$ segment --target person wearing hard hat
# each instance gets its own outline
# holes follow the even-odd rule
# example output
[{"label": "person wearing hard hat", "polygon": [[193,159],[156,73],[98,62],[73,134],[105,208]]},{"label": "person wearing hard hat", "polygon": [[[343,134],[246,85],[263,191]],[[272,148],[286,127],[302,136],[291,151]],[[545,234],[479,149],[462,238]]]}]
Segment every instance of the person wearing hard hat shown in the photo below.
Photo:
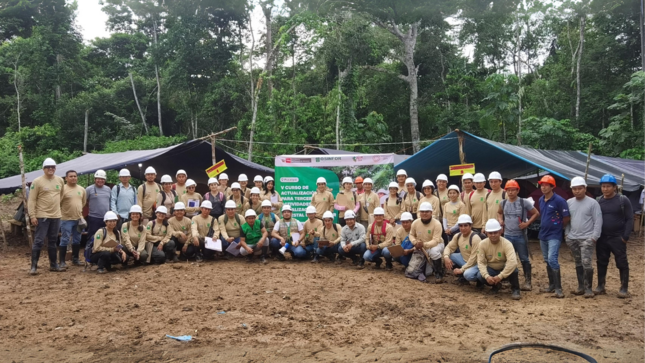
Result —
[{"label": "person wearing hard hat", "polygon": [[132,206],[137,204],[137,192],[134,187],[130,183],[131,175],[129,169],[121,169],[119,172],[119,178],[120,182],[111,189],[110,209],[119,216],[119,220],[117,224],[117,229],[120,230],[123,223],[127,222],[130,209]]},{"label": "person wearing hard hat", "polygon": [[131,206],[125,223],[122,224],[120,231],[126,254],[134,259],[135,266],[147,260],[148,256],[146,249],[146,234],[147,230],[142,223],[142,211],[140,206],[135,204]]},{"label": "person wearing hard hat", "polygon": [[93,236],[99,228],[105,227],[104,218],[106,212],[110,210],[111,189],[105,185],[107,177],[105,171],[101,170],[97,170],[94,175],[94,184],[87,187],[86,190],[86,203],[89,209],[87,220],[88,225],[87,230],[88,236]]},{"label": "person wearing hard hat", "polygon": [[[435,194],[435,187],[432,181],[428,180],[425,180],[422,185],[422,190],[424,195],[419,201],[419,205],[425,202],[431,203],[433,211],[440,211],[442,207],[439,198]],[[440,213],[434,214],[433,212],[433,218],[440,220]]]},{"label": "person wearing hard hat", "polygon": [[485,199],[486,203],[486,220],[491,219],[497,219],[499,207],[502,201],[506,199],[506,191],[501,187],[503,179],[499,172],[494,171],[489,174],[488,182],[491,188],[488,192]]},{"label": "person wearing hard hat", "polygon": [[[363,256],[364,261],[375,262],[374,269],[380,269],[382,262],[381,258],[384,247],[385,248],[392,245],[394,238],[394,227],[385,221],[385,213],[383,208],[378,207],[373,210],[374,222],[370,224],[366,230],[365,236],[366,250]],[[386,262],[386,269],[391,270],[392,266],[391,260]]]},{"label": "person wearing hard hat", "polygon": [[261,194],[261,198],[264,200],[269,200],[272,205],[272,212],[277,213],[283,208],[283,202],[281,196],[276,192],[275,187],[275,182],[272,176],[267,176],[264,180],[264,189]]},{"label": "person wearing hard hat", "polygon": [[318,263],[320,256],[328,258],[331,262],[336,262],[336,254],[338,251],[338,243],[340,242],[342,229],[339,224],[333,223],[334,216],[331,211],[325,211],[322,217],[323,226],[318,244],[318,248],[316,248],[314,256],[313,263]]},{"label": "person wearing hard hat", "polygon": [[388,186],[389,195],[385,199],[383,204],[383,208],[385,212],[385,218],[386,222],[390,224],[396,228],[399,223],[400,225],[400,219],[402,211],[402,198],[398,194],[398,184],[395,182],[390,182]]},{"label": "person wearing hard hat", "polygon": [[155,215],[155,206],[157,198],[157,194],[161,191],[160,185],[155,182],[156,172],[154,168],[150,166],[145,169],[145,177],[146,181],[138,187],[137,200],[138,205],[142,207],[144,218],[144,222],[146,223],[150,220],[154,219]]},{"label": "person wearing hard hat", "polygon": [[403,212],[401,215],[401,227],[396,230],[393,245],[397,245],[403,247],[403,256],[393,258],[389,250],[391,246],[384,248],[382,254],[386,262],[386,266],[389,262],[390,266],[393,260],[400,263],[405,267],[407,267],[411,258],[411,256],[414,251],[414,247],[409,238],[409,234],[413,220],[412,214],[409,212]]},{"label": "person wearing hard hat", "polygon": [[[177,202],[174,206],[174,216],[168,219],[168,229],[167,233],[171,236],[171,240],[175,243],[175,250],[169,253],[170,261],[173,262],[178,262],[178,259],[175,251],[179,249],[183,258],[188,259],[186,253],[189,246],[194,242],[192,238],[191,219],[185,217],[185,205],[181,202]],[[197,260],[201,260],[201,256],[197,256]]]},{"label": "person wearing hard hat", "polygon": [[474,191],[473,179],[474,179],[473,175],[470,173],[465,173],[462,177],[462,186],[463,190],[461,193],[460,197],[462,201],[465,205],[466,202],[466,198],[470,195],[470,193]]},{"label": "person wearing hard hat", "polygon": [[342,182],[343,190],[339,191],[336,197],[336,200],[334,205],[334,209],[338,211],[339,221],[340,225],[344,227],[345,225],[345,221],[344,216],[346,212],[351,210],[356,214],[360,208],[360,204],[358,201],[357,194],[354,192],[352,190],[353,183],[350,177],[345,177]]},{"label": "person wearing hard hat", "polygon": [[266,243],[268,236],[268,232],[261,223],[257,220],[257,216],[254,210],[250,209],[245,212],[245,218],[246,222],[242,225],[242,233],[240,239],[240,252],[247,256],[247,261],[252,262],[255,254],[261,254],[261,261],[263,264],[267,264],[268,250],[268,246]]},{"label": "person wearing hard hat", "polygon": [[459,228],[459,232],[454,235],[443,251],[443,255],[445,267],[449,270],[453,270],[453,275],[460,275],[459,280],[460,283],[467,283],[470,281],[478,281],[477,278],[478,267],[477,262],[477,252],[479,244],[481,241],[480,236],[472,232],[472,220],[470,216],[466,214],[460,214],[458,218],[457,224]]},{"label": "person wearing hard hat", "polygon": [[410,242],[415,246],[415,251],[406,270],[406,277],[419,279],[420,281],[425,282],[428,275],[435,273],[435,283],[442,283],[444,274],[441,257],[445,245],[442,236],[442,227],[440,222],[432,217],[433,209],[430,203],[424,202],[419,207],[419,218],[412,223],[409,235]]},{"label": "person wearing hard hat", "polygon": [[569,211],[571,218],[570,222],[565,228],[565,240],[572,253],[576,267],[576,272],[578,283],[578,289],[571,292],[575,295],[584,295],[585,298],[592,298],[595,296],[592,290],[593,276],[593,267],[592,263],[594,248],[596,243],[601,235],[603,222],[603,218],[599,203],[595,199],[591,198],[586,195],[586,181],[581,177],[574,177],[570,184],[574,197],[567,200]]},{"label": "person wearing hard hat", "polygon": [[631,203],[627,197],[617,192],[617,182],[615,177],[609,173],[600,178],[602,196],[597,199],[602,213],[602,227],[601,234],[596,244],[596,250],[598,274],[598,285],[594,292],[597,295],[606,293],[605,287],[605,283],[610,254],[614,254],[616,266],[619,269],[621,285],[618,295],[619,298],[627,298],[631,296],[628,291],[629,273],[629,267],[627,257],[627,250],[626,245],[633,227],[633,212]]},{"label": "person wearing hard hat", "polygon": [[186,193],[186,188],[187,174],[185,170],[181,169],[176,172],[176,183],[172,185],[172,189],[176,191],[177,195],[181,197],[182,195]]},{"label": "person wearing hard hat", "polygon": [[223,251],[233,242],[239,243],[242,232],[241,227],[245,221],[243,216],[237,213],[237,207],[234,201],[228,200],[225,205],[225,214],[218,218],[219,229],[221,234],[221,238]]},{"label": "person wearing hard hat", "polygon": [[186,193],[181,196],[180,201],[185,204],[186,210],[186,216],[190,218],[199,214],[200,212],[200,206],[203,200],[203,198],[201,194],[195,192],[196,187],[196,183],[193,179],[188,179],[186,183]]},{"label": "person wearing hard hat", "polygon": [[408,176],[406,171],[402,169],[399,169],[396,174],[397,188],[397,192],[401,198],[403,197],[403,193],[406,191],[405,182]]},{"label": "person wearing hard hat", "polygon": [[[439,174],[436,179],[437,191],[437,195],[441,203],[440,206],[443,207],[443,205],[449,201],[448,192],[448,177],[444,174]],[[441,212],[438,218],[443,218],[443,210],[441,209],[437,212]]]},{"label": "person wearing hard hat", "polygon": [[473,221],[473,231],[480,235],[481,239],[486,237],[483,233],[483,228],[486,221],[486,198],[488,191],[485,187],[486,181],[485,176],[481,173],[476,173],[473,179],[476,189],[469,194],[466,198],[466,205],[468,209],[468,213],[471,217]]},{"label": "person wearing hard hat", "polygon": [[505,188],[507,195],[498,208],[498,220],[504,228],[504,237],[511,242],[518,255],[523,269],[525,281],[522,287],[523,291],[532,291],[532,276],[531,272],[532,268],[529,256],[527,229],[529,225],[535,221],[540,215],[532,202],[526,199],[519,198],[518,195],[520,189],[519,184],[512,179],[507,181]]},{"label": "person wearing hard hat", "polygon": [[188,245],[184,254],[188,258],[192,258],[194,255],[198,260],[202,255],[204,259],[212,260],[214,257],[215,251],[205,248],[205,238],[208,237],[214,240],[219,239],[220,233],[218,221],[215,217],[211,215],[212,203],[208,200],[204,200],[200,206],[200,214],[192,218],[191,223],[191,231],[192,243]]},{"label": "person wearing hard hat", "polygon": [[459,187],[455,185],[451,185],[448,189],[449,202],[443,205],[443,216],[442,220],[445,236],[444,241],[448,241],[450,237],[458,230],[457,222],[459,215],[467,213],[466,207],[460,199],[459,196],[460,194]]},{"label": "person wearing hard hat", "polygon": [[502,236],[502,227],[497,219],[489,219],[485,226],[485,230],[487,237],[479,243],[477,255],[477,262],[478,270],[477,277],[480,282],[492,286],[492,293],[498,293],[501,287],[502,280],[508,280],[511,285],[511,295],[512,299],[517,300],[521,299],[516,254],[512,244]]},{"label": "person wearing hard hat", "polygon": [[55,160],[48,158],[43,161],[43,167],[44,175],[37,177],[31,184],[28,199],[28,210],[31,224],[35,227],[34,242],[32,246],[31,264],[30,275],[36,275],[38,262],[45,238],[48,238],[48,255],[50,263],[50,271],[58,272],[66,270],[57,265],[57,253],[56,244],[61,222],[61,200],[64,186],[64,182],[62,178],[55,175],[56,167]]},{"label": "person wearing hard hat", "polygon": [[204,194],[203,200],[208,200],[211,204],[210,215],[214,217],[217,220],[220,216],[224,214],[225,210],[226,197],[224,193],[219,191],[219,184],[216,178],[209,178],[208,184],[210,191]]},{"label": "person wearing hard hat", "polygon": [[[107,211],[104,216],[104,221],[105,225],[95,232],[93,240],[93,245],[90,257],[90,262],[98,265],[98,274],[104,274],[110,269],[112,264],[122,263],[123,265],[127,265],[127,256],[125,252],[124,247],[121,243],[121,237],[119,232],[116,228],[118,218],[117,214],[111,211]],[[108,246],[115,243],[117,244],[114,247]]]},{"label": "person wearing hard hat", "polygon": [[541,223],[538,238],[539,238],[544,260],[547,266],[547,273],[549,281],[549,285],[541,289],[541,292],[548,293],[554,293],[555,298],[564,298],[561,285],[561,281],[560,266],[558,260],[563,231],[565,226],[569,223],[570,217],[566,200],[552,191],[556,186],[555,179],[549,175],[545,175],[538,183],[543,194],[539,200]]},{"label": "person wearing hard hat", "polygon": [[366,231],[369,225],[374,219],[374,209],[380,206],[380,200],[377,194],[372,191],[373,186],[373,182],[371,178],[365,178],[363,184],[365,191],[359,198],[360,206],[360,223],[365,227]]},{"label": "person wearing hard hat", "polygon": [[179,197],[176,191],[172,189],[173,182],[170,175],[163,175],[160,180],[162,189],[157,195],[156,206],[165,206],[168,212],[166,219],[172,218],[173,213],[173,209],[176,203],[180,201]]},{"label": "person wearing hard hat", "polygon": [[236,203],[236,212],[241,215],[244,215],[245,207],[248,201],[248,198],[245,198],[242,192],[240,184],[235,181],[231,186],[232,193],[229,199],[230,200]]},{"label": "person wearing hard hat", "polygon": [[256,175],[254,178],[253,183],[254,181],[254,186],[261,190],[262,191],[264,187],[263,177],[260,175]]},{"label": "person wearing hard hat", "polygon": [[327,183],[325,178],[319,177],[316,182],[317,186],[317,190],[313,192],[311,200],[311,205],[316,208],[316,213],[317,217],[322,219],[322,217],[325,211],[333,212],[334,206],[334,199],[333,195],[327,188]]},{"label": "person wearing hard hat", "polygon": [[[292,257],[296,258],[295,252],[297,247],[301,247],[301,241],[305,238],[304,227],[301,222],[292,217],[292,210],[290,205],[284,205],[282,209],[282,220],[277,220],[271,232],[271,240],[269,245],[273,255],[278,257],[280,260],[284,260],[284,255],[279,252],[281,248],[286,246],[287,242],[289,245],[287,252],[291,253]],[[301,251],[297,258],[303,258],[302,253],[306,253],[306,251]]]},{"label": "person wearing hard hat", "polygon": [[60,231],[61,233],[59,251],[59,267],[66,268],[65,258],[68,245],[71,243],[72,247],[72,264],[79,266],[85,265],[79,261],[80,242],[82,237],[81,232],[77,228],[79,222],[83,217],[82,213],[86,200],[86,189],[77,184],[78,177],[76,171],[70,170],[66,172],[65,179],[66,183],[62,189],[60,206],[61,212],[61,216]]},{"label": "person wearing hard hat", "polygon": [[248,178],[246,174],[240,174],[238,177],[238,184],[240,185],[241,195],[245,197],[248,200],[250,197],[250,188],[247,187],[248,183]]},{"label": "person wearing hard hat", "polygon": [[272,212],[272,203],[268,200],[261,200],[261,214],[259,214],[258,219],[262,225],[269,233],[265,245],[270,247],[271,233],[275,225],[280,219],[276,214]]},{"label": "person wearing hard hat", "polygon": [[313,255],[317,246],[318,241],[320,237],[323,226],[322,220],[316,217],[316,209],[312,206],[308,206],[305,211],[308,219],[304,224],[304,229],[305,237],[303,241],[303,246],[308,252],[309,256]]},{"label": "person wearing hard hat", "polygon": [[262,200],[260,199],[260,195],[261,191],[257,187],[249,188],[249,197],[245,203],[242,209],[245,211],[249,209],[253,209],[258,216],[263,215],[262,204]]},{"label": "person wearing hard hat", "polygon": [[147,258],[144,262],[151,263],[162,264],[166,262],[168,253],[174,251],[176,246],[174,242],[170,240],[170,234],[168,234],[168,223],[166,218],[168,211],[165,206],[159,206],[155,211],[155,219],[147,223],[146,228],[146,241],[150,243],[150,244],[146,246]]},{"label": "person wearing hard hat", "polygon": [[405,182],[406,189],[402,197],[402,211],[406,211],[412,214],[412,215],[415,220],[417,217],[417,212],[420,200],[423,196],[420,192],[416,190],[416,181],[412,178],[407,178]]},{"label": "person wearing hard hat", "polygon": [[354,182],[355,186],[355,190],[356,194],[360,196],[360,195],[364,193],[365,191],[363,187],[363,183],[364,179],[360,176],[359,176],[355,178]]},{"label": "person wearing hard hat", "polygon": [[219,186],[219,191],[223,193],[226,197],[227,201],[232,193],[232,192],[229,186],[228,185],[229,178],[227,174],[226,173],[222,173],[218,176]]},{"label": "person wearing hard hat", "polygon": [[[345,224],[342,228],[341,233],[341,239],[338,248],[338,255],[344,258],[350,258],[355,266],[360,266],[364,265],[363,256],[366,250],[365,237],[365,228],[360,224],[356,223],[356,215],[354,211],[348,211],[344,213]],[[338,261],[343,262],[340,258]]]}]

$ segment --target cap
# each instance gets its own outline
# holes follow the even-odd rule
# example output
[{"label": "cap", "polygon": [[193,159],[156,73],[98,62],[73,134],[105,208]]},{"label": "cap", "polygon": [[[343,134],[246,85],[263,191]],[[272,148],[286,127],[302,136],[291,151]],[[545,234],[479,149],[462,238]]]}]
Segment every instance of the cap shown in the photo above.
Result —
[{"label": "cap", "polygon": [[316,212],[316,208],[313,206],[308,206],[306,209],[306,214],[315,214]]},{"label": "cap", "polygon": [[117,214],[112,211],[108,211],[104,216],[104,221],[117,220],[118,220]]},{"label": "cap", "polygon": [[321,183],[325,184],[327,183],[325,178],[323,177],[319,177],[316,182],[316,184],[321,184]]},{"label": "cap", "polygon": [[252,187],[254,188],[251,188],[250,194],[260,194],[260,189],[256,187]]},{"label": "cap", "polygon": [[132,205],[129,211],[129,213],[137,213],[142,214],[142,207],[137,204],[133,205]]},{"label": "cap", "polygon": [[241,187],[239,183],[238,182],[234,182],[231,186],[231,190],[237,189],[241,189]]},{"label": "cap", "polygon": [[238,177],[238,182],[240,182],[247,181],[248,183],[248,178],[246,174],[240,174]]},{"label": "cap", "polygon": [[201,203],[201,208],[213,209],[212,208],[212,203],[208,200],[206,200]]},{"label": "cap", "polygon": [[480,173],[477,173],[474,175],[473,182],[486,182],[486,180],[484,174]]},{"label": "cap", "polygon": [[373,184],[373,182],[371,178],[365,178],[363,182],[363,184]]},{"label": "cap", "polygon": [[448,188],[448,190],[456,190],[459,194],[460,190],[458,186],[453,184],[454,185],[450,185]]},{"label": "cap", "polygon": [[130,171],[127,169],[121,169],[119,173],[119,177],[131,177]]},{"label": "cap", "polygon": [[292,211],[292,209],[290,205],[283,205],[282,210],[282,212],[287,211]]},{"label": "cap", "polygon": [[493,232],[500,231],[502,228],[498,220],[496,219],[489,219],[486,223],[485,228],[485,232]]},{"label": "cap", "polygon": [[467,214],[463,214],[459,216],[458,219],[457,223],[460,224],[472,224],[472,218]]},{"label": "cap", "polygon": [[185,210],[185,204],[182,202],[177,202],[176,204],[175,202],[174,210]]},{"label": "cap", "polygon": [[446,181],[447,183],[448,179],[447,176],[444,174],[439,174],[436,179],[436,181]]},{"label": "cap", "polygon": [[325,211],[322,217],[322,219],[333,219],[334,217],[333,213],[330,211]]},{"label": "cap", "polygon": [[401,175],[403,175],[407,177],[407,172],[403,169],[399,169],[396,174],[397,177]]},{"label": "cap", "polygon": [[373,214],[376,215],[384,215],[384,209],[380,207],[376,207],[378,208],[375,208]]},{"label": "cap", "polygon": [[225,209],[235,209],[237,208],[236,203],[232,200],[228,200],[225,205]]},{"label": "cap", "polygon": [[350,219],[355,219],[355,213],[351,210],[345,212],[344,217],[345,220]]},{"label": "cap", "polygon": [[185,170],[181,169],[176,172],[176,176],[177,176],[181,174],[188,176],[187,175],[187,174]]},{"label": "cap", "polygon": [[500,180],[500,181],[503,180],[501,174],[498,172],[494,171],[490,173],[488,179],[491,180],[491,179]]},{"label": "cap", "polygon": [[571,181],[570,185],[571,187],[584,186],[586,187],[587,185],[583,177],[574,177]]},{"label": "cap", "polygon": [[100,169],[96,171],[94,175],[94,178],[100,178],[105,179],[107,178],[106,174],[107,173],[103,170]]},{"label": "cap", "polygon": [[413,217],[411,213],[409,212],[403,212],[401,216],[400,221],[413,221]]},{"label": "cap", "polygon": [[430,187],[435,188],[435,186],[433,182],[429,180],[425,180],[422,185],[422,188]]},{"label": "cap", "polygon": [[167,214],[168,212],[167,208],[164,206],[160,206],[156,209],[155,213],[162,213]]},{"label": "cap", "polygon": [[398,188],[398,183],[396,182],[390,182],[388,186],[388,189],[393,188],[399,189]]},{"label": "cap", "polygon": [[263,182],[263,177],[261,175],[257,175],[255,176],[253,181],[256,182]]},{"label": "cap", "polygon": [[470,173],[466,173],[462,176],[462,180],[471,179],[471,180],[473,179],[473,175]]},{"label": "cap", "polygon": [[256,212],[252,209],[248,209],[245,213],[245,218],[250,217],[255,217],[257,216]]},{"label": "cap", "polygon": [[173,183],[172,178],[168,175],[163,175],[161,178],[161,183]]},{"label": "cap", "polygon": [[351,177],[345,177],[344,179],[343,177],[342,184],[348,183],[353,184]]},{"label": "cap", "polygon": [[51,158],[46,158],[43,163],[43,168],[49,166],[56,166],[56,162]]},{"label": "cap", "polygon": [[192,179],[187,179],[186,183],[185,184],[186,187],[196,186],[197,185],[195,181]]},{"label": "cap", "polygon": [[428,202],[423,202],[419,207],[419,211],[433,211],[432,205]]},{"label": "cap", "polygon": [[152,167],[150,166],[145,169],[145,173],[143,174],[155,174],[156,176],[156,170]]},{"label": "cap", "polygon": [[263,200],[261,204],[261,207],[272,207],[271,201],[269,200]]},{"label": "cap", "polygon": [[357,176],[359,177],[356,177],[354,182],[357,183],[363,183],[363,178],[361,176]]},{"label": "cap", "polygon": [[229,178],[227,174],[226,173],[222,173],[218,176],[218,180],[228,180]]},{"label": "cap", "polygon": [[216,178],[209,178],[208,180],[208,184],[209,186],[214,183],[217,184],[219,184]]}]

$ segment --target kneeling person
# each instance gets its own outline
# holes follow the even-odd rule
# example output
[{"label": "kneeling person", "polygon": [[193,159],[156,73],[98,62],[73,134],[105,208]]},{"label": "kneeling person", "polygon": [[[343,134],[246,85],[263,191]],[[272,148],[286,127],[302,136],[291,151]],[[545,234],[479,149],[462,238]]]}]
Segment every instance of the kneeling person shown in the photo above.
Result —
[{"label": "kneeling person", "polygon": [[[187,258],[192,258],[194,255],[198,261],[202,259],[201,254],[204,258],[213,259],[215,251],[211,250],[205,248],[205,238],[207,237],[217,239],[220,237],[219,225],[214,216],[210,215],[212,208],[212,203],[208,200],[204,200],[201,204],[200,209],[201,213],[198,215],[193,217],[191,223],[191,233],[192,243],[188,243],[185,251],[182,251]],[[222,240],[222,247],[224,246],[224,242]]]},{"label": "kneeling person", "polygon": [[142,223],[143,217],[142,209],[139,205],[135,204],[130,207],[129,213],[127,218],[127,222],[123,223],[121,231],[121,237],[123,241],[123,244],[126,248],[126,254],[134,259],[135,264],[139,264],[143,261],[147,260],[148,255],[145,249],[146,245],[146,235],[147,229],[145,229]]},{"label": "kneeling person", "polygon": [[[283,219],[276,221],[272,231],[272,237],[270,244],[273,256],[277,256],[280,260],[284,260],[284,255],[280,251],[281,248],[286,246],[287,242],[289,245],[287,250],[293,257],[302,259],[306,252],[300,244],[304,238],[304,229],[302,223],[292,217],[292,210],[290,205],[284,205],[282,208],[282,213]],[[297,238],[293,238],[294,234]]]},{"label": "kneeling person", "polygon": [[[374,268],[379,269],[382,262],[381,258],[384,248],[391,246],[394,238],[394,226],[384,221],[384,209],[380,207],[374,208],[374,222],[369,225],[365,235],[366,247],[366,251],[363,256],[364,260],[375,263]],[[386,268],[391,270],[392,266],[391,260],[386,262]]]},{"label": "kneeling person", "polygon": [[[191,224],[191,220],[184,217],[185,213],[185,205],[181,202],[177,202],[174,207],[174,216],[168,220],[168,233],[171,239],[175,244],[175,249],[179,249],[183,257],[187,258],[186,253],[188,246],[192,243]],[[172,262],[177,262],[178,260],[175,250],[168,256]]]},{"label": "kneeling person", "polygon": [[[455,275],[464,275],[459,277],[459,282],[466,283],[469,281],[477,281],[477,250],[481,240],[478,234],[472,232],[472,220],[470,216],[466,214],[462,214],[458,218],[457,222],[460,232],[454,235],[452,239],[445,248],[443,253],[444,259],[444,263],[447,269],[452,270]],[[458,248],[460,252],[455,252]]]},{"label": "kneeling person", "polygon": [[496,219],[489,219],[485,226],[487,238],[480,242],[477,255],[478,271],[477,278],[483,283],[493,286],[492,291],[496,294],[500,289],[502,280],[506,279],[510,282],[512,291],[512,299],[517,300],[521,299],[518,274],[516,254],[511,242],[501,236],[502,227]]},{"label": "kneeling person", "polygon": [[442,236],[442,227],[440,222],[436,219],[432,217],[433,211],[432,205],[428,202],[423,202],[419,207],[419,215],[421,216],[412,223],[409,237],[410,241],[416,247],[405,273],[406,277],[419,279],[420,281],[425,282],[428,275],[435,273],[435,283],[442,283],[444,274],[441,256],[444,249],[444,242]]},{"label": "kneeling person", "polygon": [[341,239],[338,248],[339,256],[352,258],[351,259],[354,265],[364,265],[364,261],[363,256],[366,250],[365,237],[365,227],[356,223],[356,217],[354,211],[350,210],[345,212],[344,216],[345,224],[341,231]]},{"label": "kneeling person", "polygon": [[330,210],[323,213],[323,224],[321,236],[318,242],[318,247],[315,251],[314,259],[311,261],[315,263],[319,262],[318,256],[324,256],[328,257],[330,261],[334,262],[336,258],[336,254],[338,250],[337,244],[341,241],[341,228],[339,224],[333,224],[334,215]]},{"label": "kneeling person", "polygon": [[95,234],[90,261],[98,265],[97,273],[102,274],[111,268],[111,265],[120,263],[127,264],[127,256],[121,244],[120,234],[116,228],[118,218],[115,212],[109,211],[104,216],[105,227],[98,230]]},{"label": "kneeling person", "polygon": [[155,213],[156,219],[148,222],[146,229],[146,241],[152,243],[146,246],[147,255],[148,255],[147,263],[153,262],[159,264],[165,263],[168,255],[175,252],[175,245],[174,241],[171,241],[168,233],[168,226],[166,218],[167,214],[167,207],[161,206],[156,209]]},{"label": "kneeling person", "polygon": [[233,242],[239,243],[242,232],[241,227],[244,222],[244,217],[237,213],[237,206],[235,202],[231,200],[228,200],[225,205],[225,214],[219,217],[218,222],[221,235],[222,247],[225,252],[228,247]]},{"label": "kneeling person", "polygon": [[386,260],[386,262],[391,264],[392,260],[402,264],[403,266],[407,267],[415,249],[413,244],[410,242],[409,235],[413,221],[413,215],[409,212],[403,212],[400,219],[401,223],[401,228],[397,229],[395,234],[394,245],[399,246],[403,249],[403,255],[399,257],[392,257],[390,250],[391,247],[388,247],[383,250],[383,256]]},{"label": "kneeling person", "polygon": [[266,240],[268,236],[268,232],[257,219],[257,215],[254,210],[250,209],[245,212],[245,217],[246,223],[242,225],[242,234],[240,240],[240,252],[245,255],[247,255],[247,261],[251,263],[255,254],[261,254],[261,261],[263,264],[267,264],[268,251],[268,247],[266,244]]}]

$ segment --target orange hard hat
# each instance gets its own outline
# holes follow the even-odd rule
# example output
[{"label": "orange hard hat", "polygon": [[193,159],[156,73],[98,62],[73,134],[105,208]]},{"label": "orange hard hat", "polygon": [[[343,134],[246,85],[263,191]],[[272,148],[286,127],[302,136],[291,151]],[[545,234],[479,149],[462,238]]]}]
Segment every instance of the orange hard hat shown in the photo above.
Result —
[{"label": "orange hard hat", "polygon": [[554,188],[556,185],[556,183],[554,178],[551,175],[547,175],[542,177],[538,184],[551,184]]},{"label": "orange hard hat", "polygon": [[363,178],[360,176],[359,176],[355,179],[355,183],[363,183]]},{"label": "orange hard hat", "polygon": [[518,182],[513,179],[509,179],[506,184],[504,189],[507,190],[510,188],[515,188],[519,190],[520,188]]}]

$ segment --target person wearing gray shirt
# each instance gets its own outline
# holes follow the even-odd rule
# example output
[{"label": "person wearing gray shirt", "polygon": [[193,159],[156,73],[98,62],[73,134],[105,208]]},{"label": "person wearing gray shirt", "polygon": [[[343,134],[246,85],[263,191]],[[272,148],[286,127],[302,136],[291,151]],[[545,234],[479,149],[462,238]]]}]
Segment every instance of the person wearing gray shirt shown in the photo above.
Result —
[{"label": "person wearing gray shirt", "polygon": [[362,257],[366,250],[365,237],[365,227],[361,224],[356,223],[354,211],[345,211],[344,219],[346,224],[341,231],[341,239],[338,245],[338,252],[341,257],[350,257],[354,265],[358,265],[364,262]]},{"label": "person wearing gray shirt", "polygon": [[87,230],[88,236],[93,237],[98,229],[105,227],[104,216],[110,209],[111,189],[105,185],[106,181],[106,173],[102,170],[97,170],[94,176],[95,184],[91,185],[86,188],[86,203],[88,206],[89,211],[87,220],[88,224]]},{"label": "person wearing gray shirt", "polygon": [[600,238],[603,223],[602,214],[599,203],[594,199],[586,196],[586,183],[584,179],[580,177],[574,177],[571,182],[571,188],[575,197],[568,200],[567,201],[571,218],[570,222],[565,229],[565,240],[572,252],[576,267],[576,271],[578,282],[578,288],[571,294],[578,295],[584,295],[585,298],[593,298],[594,294],[591,288],[592,286],[594,270],[592,264],[593,251],[595,246],[596,241]]},{"label": "person wearing gray shirt", "polygon": [[111,191],[110,209],[120,217],[117,226],[117,227],[120,232],[122,224],[128,222],[130,208],[137,203],[137,191],[133,186],[129,184],[131,177],[130,173],[128,169],[122,169],[119,174],[120,183],[114,186]]}]

